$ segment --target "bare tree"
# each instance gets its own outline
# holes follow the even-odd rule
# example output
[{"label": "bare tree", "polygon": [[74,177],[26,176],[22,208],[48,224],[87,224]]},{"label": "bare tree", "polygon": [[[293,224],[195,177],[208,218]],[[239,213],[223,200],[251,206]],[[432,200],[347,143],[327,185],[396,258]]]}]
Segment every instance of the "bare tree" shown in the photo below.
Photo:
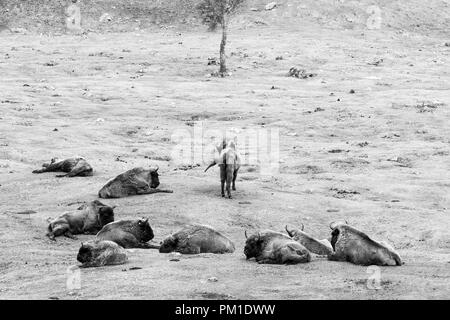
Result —
[{"label": "bare tree", "polygon": [[203,0],[201,4],[197,7],[203,17],[203,22],[210,24],[210,29],[215,29],[216,24],[220,24],[222,27],[222,39],[220,45],[220,64],[219,75],[224,76],[227,74],[226,58],[226,54],[225,50],[227,42],[228,31],[229,21],[232,15],[237,12],[238,7],[246,0]]}]

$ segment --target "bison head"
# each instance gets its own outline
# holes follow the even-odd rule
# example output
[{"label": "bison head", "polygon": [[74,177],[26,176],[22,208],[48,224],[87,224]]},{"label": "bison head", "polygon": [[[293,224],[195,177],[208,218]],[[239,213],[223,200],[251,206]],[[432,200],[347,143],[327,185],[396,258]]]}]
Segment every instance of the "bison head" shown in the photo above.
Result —
[{"label": "bison head", "polygon": [[137,237],[144,243],[149,241],[153,239],[154,238],[154,234],[152,229],[148,221],[148,219],[139,219],[137,223]]},{"label": "bison head", "polygon": [[159,250],[160,253],[169,253],[175,251],[176,251],[178,243],[178,239],[172,236],[170,236],[163,240],[163,243],[162,241]]},{"label": "bison head", "polygon": [[149,183],[151,188],[156,188],[160,185],[158,171],[159,167],[155,167],[157,168],[152,168],[150,171]]},{"label": "bison head", "polygon": [[92,250],[90,246],[82,243],[77,256],[77,260],[82,263],[84,263],[89,262],[92,258]]},{"label": "bison head", "polygon": [[114,207],[104,206],[103,207],[99,207],[98,212],[98,216],[100,224],[101,228],[102,227],[109,223],[114,221],[114,213],[113,211]]},{"label": "bison head", "polygon": [[262,238],[260,233],[247,237],[247,236],[246,232],[245,234],[247,238],[246,243],[244,249],[244,253],[246,256],[247,261],[249,259],[257,256],[260,255],[263,249],[264,241]]}]

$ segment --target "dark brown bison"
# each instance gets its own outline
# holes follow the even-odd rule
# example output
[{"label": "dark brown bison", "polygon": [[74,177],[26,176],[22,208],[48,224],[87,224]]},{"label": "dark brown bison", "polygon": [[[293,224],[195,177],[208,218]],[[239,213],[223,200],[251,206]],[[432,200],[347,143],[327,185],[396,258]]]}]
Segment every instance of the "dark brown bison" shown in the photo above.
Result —
[{"label": "dark brown bison", "polygon": [[119,198],[134,195],[141,195],[162,192],[167,193],[171,193],[174,191],[168,190],[155,189],[160,185],[159,181],[158,168],[154,168],[146,169],[139,167],[127,171],[108,181],[104,187],[102,187],[98,194],[100,198]]},{"label": "dark brown bison", "polygon": [[259,232],[247,238],[244,250],[247,259],[255,258],[256,261],[261,264],[290,264],[305,263],[311,261],[311,254],[304,246],[284,234],[266,229],[265,231]]},{"label": "dark brown bison", "polygon": [[187,226],[166,238],[161,244],[159,251],[162,253],[177,252],[184,254],[215,253],[216,254],[233,253],[235,249],[233,242],[225,236],[211,227],[204,225],[194,224],[196,225]]},{"label": "dark brown bison", "polygon": [[334,250],[334,252],[329,256],[329,260],[338,261],[347,261],[359,265],[364,265],[399,266],[403,264],[400,257],[393,249],[386,245],[372,240],[368,235],[344,223],[332,223],[330,226],[332,233],[331,244]]},{"label": "dark brown bison", "polygon": [[77,239],[72,235],[77,234],[96,234],[105,225],[114,221],[114,213],[113,211],[115,207],[110,207],[97,200],[83,205],[75,211],[67,212],[50,222],[47,235],[50,239],[55,240],[55,237],[63,235],[70,238]]},{"label": "dark brown bison", "polygon": [[147,219],[139,219],[137,220],[122,220],[110,223],[104,226],[96,236],[96,239],[113,241],[124,248],[128,248],[159,249],[159,246],[156,246],[146,243],[154,238],[154,233]]},{"label": "dark brown bison", "polygon": [[77,157],[73,158],[70,158],[62,161],[56,162],[56,158],[52,159],[50,163],[45,163],[42,165],[43,169],[34,170],[32,173],[38,174],[48,172],[66,172],[66,174],[60,175],[56,175],[56,177],[73,177],[77,176],[84,177],[93,175],[93,169],[85,159],[81,157]]},{"label": "dark brown bison", "polygon": [[330,255],[333,251],[332,247],[328,240],[319,240],[304,232],[304,227],[302,223],[302,229],[295,229],[289,230],[287,226],[285,227],[287,232],[293,239],[301,244],[311,252],[318,255],[322,255],[326,256]]},{"label": "dark brown bison", "polygon": [[81,267],[85,268],[90,267],[99,267],[109,265],[118,265],[126,263],[128,260],[127,253],[125,249],[121,247],[116,243],[111,241],[104,241],[94,240],[84,243],[82,243],[77,256],[77,260],[82,263]]},{"label": "dark brown bison", "polygon": [[241,162],[239,153],[236,150],[235,141],[233,140],[227,141],[223,139],[223,143],[216,146],[214,161],[204,170],[206,171],[213,166],[217,164],[220,168],[221,190],[222,197],[225,197],[225,182],[226,184],[226,189],[228,198],[231,198],[230,186],[232,190],[236,190],[235,182],[237,177],[238,170],[240,169]]}]

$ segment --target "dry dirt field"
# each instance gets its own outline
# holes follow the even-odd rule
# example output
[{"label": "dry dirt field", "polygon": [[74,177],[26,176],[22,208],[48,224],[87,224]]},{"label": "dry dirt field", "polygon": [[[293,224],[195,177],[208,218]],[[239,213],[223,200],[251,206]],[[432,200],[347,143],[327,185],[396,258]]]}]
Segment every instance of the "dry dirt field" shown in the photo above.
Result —
[{"label": "dry dirt field", "polygon": [[[443,45],[450,40],[437,36],[385,30],[338,30],[303,26],[299,28],[281,29],[263,27],[231,30],[228,50],[231,76],[223,79],[206,76],[217,66],[207,66],[208,58],[216,56],[220,35],[215,33],[182,31],[174,29],[101,34],[48,36],[1,34],[0,43],[0,298],[9,299],[217,299],[450,299],[450,94],[450,48]],[[116,206],[116,219],[148,217],[155,232],[156,242],[188,223],[200,222],[211,225],[228,235],[236,244],[235,254],[182,256],[178,263],[154,250],[130,250],[130,263],[125,265],[81,270],[82,289],[72,292],[66,289],[66,269],[77,264],[76,255],[81,241],[89,240],[90,236],[79,236],[79,242],[61,237],[55,243],[45,237],[47,219],[76,208],[79,202],[95,200],[98,191],[108,179],[132,167],[159,164],[161,187],[173,188],[174,194],[158,194],[103,201]],[[402,267],[381,267],[381,289],[367,289],[367,267],[318,259],[307,264],[289,266],[261,265],[244,259],[244,230],[272,229],[282,231],[285,225],[298,226],[304,222],[306,230],[322,238],[329,238],[329,222],[344,220],[377,239],[386,240],[396,248],[405,262]],[[221,128],[278,128],[280,132],[280,171],[273,177],[260,176],[256,166],[243,166],[232,199],[221,199],[218,168],[203,173],[204,165],[184,169],[170,159],[175,142],[171,138],[176,129],[192,129],[193,121],[204,120],[209,126]],[[52,157],[65,158],[82,154],[94,166],[95,176],[84,178],[57,179],[53,173],[34,175],[30,172]],[[299,66],[318,75],[304,80],[285,76],[292,66]],[[35,214],[16,214],[25,210],[35,210]],[[207,280],[216,276],[217,282]]]}]

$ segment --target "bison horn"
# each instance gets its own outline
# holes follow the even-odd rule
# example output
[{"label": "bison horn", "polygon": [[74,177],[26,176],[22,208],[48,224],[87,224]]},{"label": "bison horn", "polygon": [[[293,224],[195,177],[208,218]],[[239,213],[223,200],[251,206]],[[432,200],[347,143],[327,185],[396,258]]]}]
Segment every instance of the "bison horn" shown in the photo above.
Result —
[{"label": "bison horn", "polygon": [[330,224],[330,229],[333,230],[334,230],[334,226],[333,228],[334,224],[334,222],[333,222],[331,223]]},{"label": "bison horn", "polygon": [[346,221],[348,220],[344,220],[347,225],[348,225],[350,224]]},{"label": "bison horn", "polygon": [[247,231],[246,229],[244,233],[246,238],[247,240],[248,238]]},{"label": "bison horn", "polygon": [[261,234],[262,233],[258,232],[258,241],[261,240]]},{"label": "bison horn", "polygon": [[293,236],[291,231],[288,230],[288,226],[286,224],[285,229],[286,231],[291,238]]},{"label": "bison horn", "polygon": [[301,230],[304,231],[304,224],[302,222],[302,226]]},{"label": "bison horn", "polygon": [[157,164],[155,171],[156,172],[158,172],[159,168],[159,166]]}]

